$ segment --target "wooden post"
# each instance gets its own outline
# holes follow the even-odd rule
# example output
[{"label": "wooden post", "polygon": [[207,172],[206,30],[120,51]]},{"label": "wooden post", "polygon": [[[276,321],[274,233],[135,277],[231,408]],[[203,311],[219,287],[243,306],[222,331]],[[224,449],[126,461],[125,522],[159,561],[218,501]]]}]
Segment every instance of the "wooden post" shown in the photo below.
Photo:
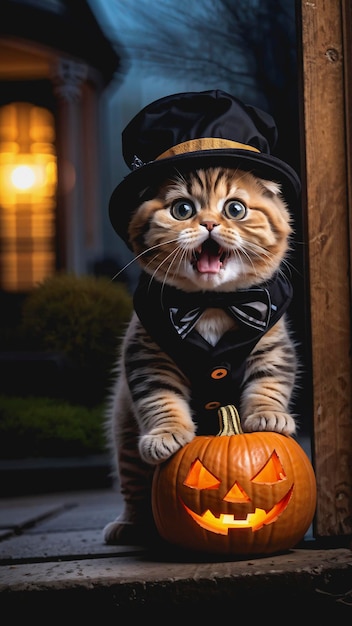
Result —
[{"label": "wooden post", "polygon": [[352,419],[351,364],[351,230],[351,190],[352,182],[351,159],[352,150],[351,121],[352,102],[350,85],[346,79],[351,76],[351,34],[352,30],[350,0],[317,0],[310,2],[302,0],[297,3],[301,34],[300,46],[303,96],[302,100],[303,162],[303,208],[305,213],[309,266],[314,426],[313,459],[317,481],[318,497],[314,535],[319,538],[352,534]]}]

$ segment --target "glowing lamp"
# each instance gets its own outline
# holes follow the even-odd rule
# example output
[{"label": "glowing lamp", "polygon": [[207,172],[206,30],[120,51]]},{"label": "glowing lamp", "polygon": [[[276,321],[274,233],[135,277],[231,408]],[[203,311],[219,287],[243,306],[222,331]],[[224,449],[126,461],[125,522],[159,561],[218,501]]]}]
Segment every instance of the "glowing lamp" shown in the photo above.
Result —
[{"label": "glowing lamp", "polygon": [[20,190],[27,190],[31,188],[35,183],[35,174],[32,168],[23,164],[22,166],[18,166],[13,169],[11,176],[11,181],[14,187]]},{"label": "glowing lamp", "polygon": [[167,461],[155,469],[152,491],[152,504],[154,519],[160,536],[170,543],[189,550],[230,555],[257,554],[271,554],[293,548],[304,536],[313,520],[316,504],[316,481],[311,463],[301,446],[291,437],[272,432],[242,433],[239,417],[234,406],[226,406],[219,410],[221,428],[218,436],[197,436]]},{"label": "glowing lamp", "polygon": [[17,204],[21,195],[26,194],[25,203],[33,209],[37,203],[53,196],[56,188],[56,164],[55,159],[52,155],[40,154],[35,155],[22,153],[11,155],[6,164],[2,166],[1,171],[2,192],[1,197],[4,206],[12,206]]}]

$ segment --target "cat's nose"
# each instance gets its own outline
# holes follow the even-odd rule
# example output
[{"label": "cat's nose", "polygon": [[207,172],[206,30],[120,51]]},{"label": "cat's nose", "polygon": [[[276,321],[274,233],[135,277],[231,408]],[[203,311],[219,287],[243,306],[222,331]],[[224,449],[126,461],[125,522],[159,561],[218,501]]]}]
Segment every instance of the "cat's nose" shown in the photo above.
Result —
[{"label": "cat's nose", "polygon": [[218,224],[211,221],[205,221],[201,223],[201,226],[204,226],[210,233]]}]

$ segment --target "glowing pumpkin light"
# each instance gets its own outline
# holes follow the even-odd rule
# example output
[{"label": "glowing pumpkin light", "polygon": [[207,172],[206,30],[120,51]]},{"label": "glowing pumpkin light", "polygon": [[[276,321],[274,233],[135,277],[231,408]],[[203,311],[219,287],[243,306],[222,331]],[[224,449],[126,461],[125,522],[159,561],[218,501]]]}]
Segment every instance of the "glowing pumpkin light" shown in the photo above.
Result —
[{"label": "glowing pumpkin light", "polygon": [[170,543],[189,550],[231,555],[256,554],[270,554],[293,548],[304,536],[313,520],[316,504],[316,484],[314,472],[310,461],[302,448],[293,438],[272,432],[242,433],[239,417],[234,406],[226,406],[219,410],[221,429],[217,436],[198,436],[155,470],[152,491],[152,504],[154,519],[160,536]]}]

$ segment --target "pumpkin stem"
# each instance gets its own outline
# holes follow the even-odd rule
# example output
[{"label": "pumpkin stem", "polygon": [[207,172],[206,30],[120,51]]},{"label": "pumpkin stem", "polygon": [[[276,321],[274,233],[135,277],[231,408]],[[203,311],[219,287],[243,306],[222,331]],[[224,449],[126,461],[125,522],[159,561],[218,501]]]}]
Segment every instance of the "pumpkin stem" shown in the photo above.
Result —
[{"label": "pumpkin stem", "polygon": [[235,406],[233,405],[227,405],[220,408],[218,412],[220,426],[220,430],[217,436],[229,436],[234,435],[243,434],[239,414]]}]

